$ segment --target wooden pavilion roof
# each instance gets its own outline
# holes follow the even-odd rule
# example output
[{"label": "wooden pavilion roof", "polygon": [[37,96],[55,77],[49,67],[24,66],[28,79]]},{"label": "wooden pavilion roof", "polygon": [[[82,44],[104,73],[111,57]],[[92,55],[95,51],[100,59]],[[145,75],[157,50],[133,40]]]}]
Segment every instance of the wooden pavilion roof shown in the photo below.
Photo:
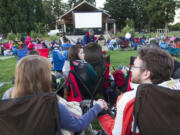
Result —
[{"label": "wooden pavilion roof", "polygon": [[73,24],[73,12],[96,12],[101,11],[103,14],[103,21],[104,23],[107,22],[108,18],[111,16],[103,10],[101,9],[99,9],[94,6],[90,4],[86,1],[84,1],[82,2],[67,12],[61,16],[60,20],[60,24]]}]

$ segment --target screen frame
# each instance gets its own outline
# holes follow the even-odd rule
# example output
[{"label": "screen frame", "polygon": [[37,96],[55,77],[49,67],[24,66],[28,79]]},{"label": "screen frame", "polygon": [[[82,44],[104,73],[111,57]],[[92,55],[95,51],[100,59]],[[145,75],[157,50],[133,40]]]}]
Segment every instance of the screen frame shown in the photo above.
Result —
[{"label": "screen frame", "polygon": [[[103,26],[103,12],[101,11],[85,12],[73,11],[73,25],[75,29],[97,29],[101,28],[102,30]],[[101,27],[88,27],[84,28],[86,27],[82,28],[76,28],[75,25],[75,13],[101,13],[101,20],[102,18],[101,23]]]}]

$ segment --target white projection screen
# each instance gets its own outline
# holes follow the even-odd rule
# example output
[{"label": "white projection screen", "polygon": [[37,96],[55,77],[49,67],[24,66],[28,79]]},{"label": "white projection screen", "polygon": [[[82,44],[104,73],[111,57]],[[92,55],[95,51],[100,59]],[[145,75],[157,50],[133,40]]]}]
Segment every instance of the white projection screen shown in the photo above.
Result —
[{"label": "white projection screen", "polygon": [[85,28],[102,28],[102,12],[90,12],[92,13],[84,12],[74,12],[74,19],[75,27],[76,29]]}]

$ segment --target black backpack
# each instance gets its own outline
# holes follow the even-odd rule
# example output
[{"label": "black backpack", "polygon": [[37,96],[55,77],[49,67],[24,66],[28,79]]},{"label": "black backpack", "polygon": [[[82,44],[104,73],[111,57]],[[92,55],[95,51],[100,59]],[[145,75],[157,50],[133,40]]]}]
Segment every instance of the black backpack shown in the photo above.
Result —
[{"label": "black backpack", "polygon": [[39,93],[41,94],[12,99],[0,100],[0,134],[3,135],[56,135],[57,132],[59,134],[57,135],[61,135],[60,130],[60,119],[58,110],[57,99],[55,94],[53,93]]},{"label": "black backpack", "polygon": [[137,126],[139,127],[140,133],[142,135],[179,135],[180,133],[180,90],[175,90],[151,84],[143,84],[138,87],[137,94],[135,101],[134,116],[135,114],[135,122],[133,130],[133,135],[135,135],[135,131]]}]

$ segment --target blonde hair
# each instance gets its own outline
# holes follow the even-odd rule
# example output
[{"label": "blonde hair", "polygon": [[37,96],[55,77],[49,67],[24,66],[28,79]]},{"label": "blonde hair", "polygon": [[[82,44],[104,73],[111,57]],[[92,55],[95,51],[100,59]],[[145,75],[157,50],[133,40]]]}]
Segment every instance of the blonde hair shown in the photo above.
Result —
[{"label": "blonde hair", "polygon": [[45,58],[40,56],[34,55],[29,55],[31,56],[27,56],[20,60],[17,64],[15,72],[15,82],[14,89],[11,94],[11,97],[14,98],[26,96],[39,93],[42,92],[51,92],[51,69],[50,62]]}]

